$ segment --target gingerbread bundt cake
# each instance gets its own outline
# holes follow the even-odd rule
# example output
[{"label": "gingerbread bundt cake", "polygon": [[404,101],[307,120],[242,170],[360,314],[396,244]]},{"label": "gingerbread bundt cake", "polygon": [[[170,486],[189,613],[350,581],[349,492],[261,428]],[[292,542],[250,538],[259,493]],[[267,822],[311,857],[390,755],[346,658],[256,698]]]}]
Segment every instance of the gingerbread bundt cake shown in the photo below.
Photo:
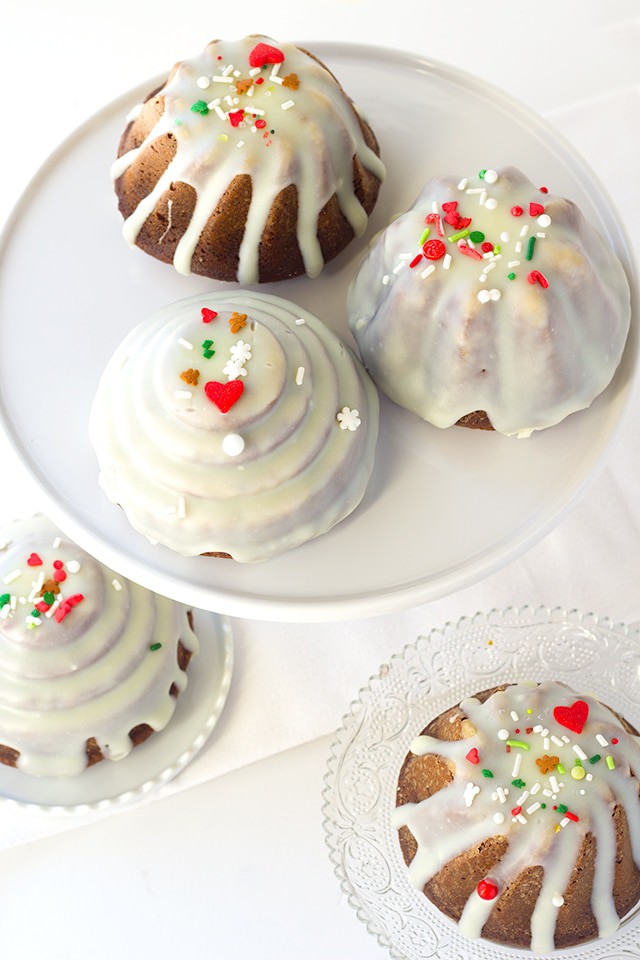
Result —
[{"label": "gingerbread bundt cake", "polygon": [[215,40],[199,55],[176,65],[165,83],[136,110],[125,129],[112,172],[127,241],[162,261],[172,262],[179,272],[247,283],[275,281],[303,274],[316,277],[325,263],[342,251],[354,236],[363,234],[384,174],[376,138],[330,71],[315,56],[289,43],[278,43],[257,34],[235,42]]},{"label": "gingerbread bundt cake", "polygon": [[352,282],[348,300],[349,322],[364,362],[376,383],[390,398],[436,426],[445,428],[457,422],[522,437],[557,423],[570,414],[589,406],[610,382],[621,359],[630,324],[630,289],[622,266],[607,242],[587,221],[574,203],[536,187],[514,167],[499,171],[485,170],[470,178],[443,176],[430,180],[411,209],[389,225],[374,242]]},{"label": "gingerbread bundt cake", "polygon": [[186,668],[199,646],[190,623],[191,615],[184,607],[134,584],[111,571],[72,543],[42,515],[9,524],[0,536],[0,762],[34,776],[69,777],[106,758],[121,760],[137,745],[170,723],[178,696],[187,684]]},{"label": "gingerbread bundt cake", "polygon": [[363,367],[344,344],[313,315],[280,298],[241,290],[193,297],[172,304],[139,325],[126,337],[105,368],[91,411],[90,436],[99,461],[101,483],[108,497],[123,508],[131,524],[147,537],[185,555],[225,554],[244,562],[262,561],[322,534],[353,511],[363,497],[372,471],[378,427],[378,395]]},{"label": "gingerbread bundt cake", "polygon": [[487,691],[463,702],[434,719],[414,741],[400,772],[394,821],[412,882],[443,912],[457,922],[462,935],[518,946],[529,946],[539,954],[609,935],[640,898],[640,744],[633,728],[592,696],[579,696],[563,684],[547,681],[540,684],[523,683]]}]

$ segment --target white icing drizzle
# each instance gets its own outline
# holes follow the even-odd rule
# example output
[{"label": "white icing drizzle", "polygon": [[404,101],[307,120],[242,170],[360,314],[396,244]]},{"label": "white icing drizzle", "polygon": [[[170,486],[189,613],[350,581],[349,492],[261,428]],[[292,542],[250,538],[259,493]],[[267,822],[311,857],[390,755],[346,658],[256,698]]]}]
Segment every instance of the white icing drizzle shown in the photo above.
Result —
[{"label": "white icing drizzle", "polygon": [[[470,411],[485,410],[497,432],[524,437],[586,407],[608,386],[620,360],[630,324],[630,289],[621,264],[603,237],[587,222],[573,202],[540,191],[518,170],[506,167],[488,189],[498,204],[492,210],[469,191],[460,196],[457,177],[438,177],[429,181],[411,209],[395,220],[374,240],[350,287],[348,299],[349,322],[364,362],[378,386],[392,399],[438,427],[447,428]],[[431,229],[427,243],[439,239],[448,253],[430,264],[436,268],[425,282],[421,274],[428,262],[420,243],[426,227]],[[445,222],[444,204],[457,200],[460,215],[472,221],[466,228],[470,235],[449,243],[459,229]],[[530,201],[543,207],[551,221],[544,237],[519,237],[531,222],[535,229],[537,213],[530,214]],[[484,253],[478,240],[471,255],[460,255],[461,249],[470,247],[477,229],[495,249]],[[411,269],[398,269],[407,250],[420,259]],[[491,266],[491,291],[480,286]],[[518,217],[510,212],[518,205],[523,212]],[[443,261],[454,254],[447,270]]]},{"label": "white icing drizzle", "polygon": [[[443,865],[490,836],[505,836],[509,842],[505,854],[491,870],[491,878],[498,886],[498,897],[484,901],[475,890],[464,907],[459,923],[461,934],[477,939],[504,890],[526,867],[540,865],[544,870],[542,887],[531,918],[531,949],[538,954],[553,951],[556,920],[585,835],[591,831],[597,843],[591,906],[601,937],[610,935],[620,924],[612,896],[616,849],[613,808],[620,804],[626,812],[634,861],[640,868],[640,803],[637,784],[640,773],[640,739],[627,733],[613,713],[592,697],[581,696],[590,709],[582,734],[574,734],[553,751],[565,769],[558,784],[558,799],[517,815],[519,802],[513,804],[512,816],[497,817],[501,795],[507,794],[512,781],[512,759],[501,736],[506,722],[512,730],[511,711],[526,719],[519,722],[520,733],[511,736],[530,745],[530,750],[521,750],[520,778],[528,788],[554,779],[549,773],[543,774],[535,761],[548,752],[543,748],[542,725],[563,735],[565,729],[553,717],[554,706],[571,706],[578,696],[563,684],[548,681],[541,684],[519,683],[491,696],[483,705],[475,697],[461,702],[460,709],[476,730],[474,736],[458,741],[444,741],[428,736],[417,736],[410,749],[416,755],[436,754],[453,762],[453,781],[422,802],[399,806],[393,814],[394,827],[407,826],[417,841],[418,850],[408,869],[411,882],[421,890]],[[572,747],[577,741],[594,757],[596,736],[619,739],[610,749],[615,762],[614,770],[608,767],[603,756],[594,762],[586,761],[592,778],[585,788],[569,774],[578,762]],[[467,803],[471,784],[479,787],[471,806]],[[472,764],[466,754],[476,748],[480,763]],[[481,770],[490,770],[493,776],[486,779]],[[544,788],[540,796],[550,795]]]},{"label": "white icing drizzle", "polygon": [[[327,531],[359,505],[372,471],[378,425],[378,396],[369,376],[350,350],[318,319],[279,297],[241,291],[200,295],[172,304],[131,331],[105,368],[91,412],[89,433],[101,467],[100,481],[109,498],[123,507],[132,525],[149,538],[187,555],[222,551],[245,563],[264,560]],[[245,377],[240,371],[243,394],[225,414],[205,394],[205,383],[216,382],[229,389],[237,380],[227,381],[228,356],[247,356]],[[181,372],[196,368],[200,379],[189,402],[174,397]],[[228,324],[233,312],[247,315],[242,346]],[[184,517],[167,516],[166,507],[184,497]],[[228,456],[229,434],[241,436],[244,446]],[[202,307],[218,312],[211,324],[201,322]],[[348,407],[350,429],[342,429],[337,414]],[[206,358],[198,344],[212,339],[214,355]],[[183,342],[193,344],[193,350],[184,350]],[[295,376],[304,367],[304,378]]]},{"label": "white icing drizzle", "polygon": [[[164,111],[142,145],[120,156],[112,166],[112,179],[117,180],[155,139],[170,132],[178,142],[175,156],[149,195],[142,200],[123,225],[124,236],[132,246],[155,205],[173,182],[183,182],[195,188],[197,198],[192,218],[175,251],[174,266],[181,274],[190,274],[192,257],[205,223],[233,179],[245,173],[252,177],[252,197],[240,251],[237,279],[242,283],[257,283],[259,246],[271,205],[280,191],[293,184],[298,192],[297,236],[307,275],[317,277],[324,264],[317,236],[318,214],[334,193],[356,236],[363,234],[368,218],[353,189],[353,156],[357,156],[363,167],[382,180],[385,168],[377,155],[365,143],[355,110],[331,74],[315,60],[289,42],[275,44],[266,37],[255,36],[236,41],[213,41],[197,57],[179,64],[158,95],[164,99]],[[212,100],[205,116],[190,109],[203,95],[197,80],[206,75],[216,81],[233,79],[222,75],[229,64],[235,64],[246,78],[253,74],[256,80],[247,93],[238,95],[226,111],[220,101]],[[259,42],[275,46],[285,55],[282,74],[297,74],[300,87],[291,91],[276,73],[249,70],[249,54]],[[244,109],[247,115],[234,127],[228,115]],[[266,127],[256,128],[252,115],[264,116]]]},{"label": "white icing drizzle", "polygon": [[[3,604],[8,613],[0,622],[0,743],[18,751],[17,768],[35,776],[66,777],[80,774],[86,767],[86,739],[94,736],[105,757],[115,760],[126,756],[133,747],[128,731],[144,722],[158,732],[167,726],[177,701],[169,692],[174,683],[180,692],[186,687],[187,675],[177,664],[178,640],[195,655],[199,645],[188,621],[185,608],[136,585],[109,570],[60,534],[57,547],[53,545],[60,532],[41,515],[15,522],[9,527],[12,543],[0,559],[0,573],[20,565],[22,573],[4,592],[20,599],[31,596],[43,570],[48,583],[54,573],[54,561],[61,561],[66,574],[53,610],[70,597],[84,597],[59,622],[46,612],[33,619],[30,613],[41,597],[33,597],[29,603]],[[25,562],[34,552],[43,564],[31,567]]]}]

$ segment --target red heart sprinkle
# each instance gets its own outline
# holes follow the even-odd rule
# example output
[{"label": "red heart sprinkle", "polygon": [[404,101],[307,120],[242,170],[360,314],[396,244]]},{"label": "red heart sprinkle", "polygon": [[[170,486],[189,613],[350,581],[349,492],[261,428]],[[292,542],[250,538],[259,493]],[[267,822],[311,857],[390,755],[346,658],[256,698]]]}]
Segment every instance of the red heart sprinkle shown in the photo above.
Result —
[{"label": "red heart sprinkle", "polygon": [[243,393],[244,385],[243,380],[233,380],[225,383],[214,381],[210,381],[205,384],[205,393],[208,399],[215,404],[222,413],[227,413],[238,400]]},{"label": "red heart sprinkle", "polygon": [[43,562],[39,555],[33,552],[27,559],[27,564],[32,567],[38,566],[42,565]]},{"label": "red heart sprinkle", "polygon": [[426,258],[430,260],[438,260],[445,256],[446,250],[445,244],[441,240],[435,239],[427,240],[423,247],[423,251]]},{"label": "red heart sprinkle", "polygon": [[522,215],[524,211],[522,207],[517,205],[513,207],[512,207],[510,212],[514,217],[518,217]]},{"label": "red heart sprinkle", "polygon": [[460,217],[458,221],[458,226],[460,229],[464,229],[470,225],[472,221],[472,218],[468,218]]},{"label": "red heart sprinkle", "polygon": [[278,49],[270,45],[260,42],[253,49],[249,55],[249,63],[251,67],[261,67],[266,64],[270,63],[272,64],[279,63],[284,61],[284,54]]},{"label": "red heart sprinkle", "polygon": [[450,211],[445,215],[444,220],[445,222],[457,228],[459,225],[461,218],[460,214],[456,211]]},{"label": "red heart sprinkle", "polygon": [[477,892],[480,898],[487,900],[495,899],[498,893],[498,886],[491,878],[487,878],[480,881],[477,887]]},{"label": "red heart sprinkle", "polygon": [[529,214],[533,217],[538,216],[544,213],[544,206],[538,203],[530,202],[529,207]]},{"label": "red heart sprinkle", "polygon": [[588,717],[589,707],[585,701],[577,700],[570,707],[562,706],[555,707],[553,711],[553,715],[556,722],[577,734],[582,733],[585,724]]},{"label": "red heart sprinkle", "polygon": [[229,112],[228,117],[232,127],[237,128],[243,119],[244,117],[244,109],[240,108],[239,110]]},{"label": "red heart sprinkle", "polygon": [[217,311],[212,310],[204,306],[201,310],[202,322],[209,323],[217,317],[218,315]]},{"label": "red heart sprinkle", "polygon": [[458,208],[458,201],[450,201],[442,204],[442,209],[447,212],[454,211]]},{"label": "red heart sprinkle", "polygon": [[466,758],[468,761],[474,764],[478,764],[480,762],[477,748],[474,747],[467,753]]}]

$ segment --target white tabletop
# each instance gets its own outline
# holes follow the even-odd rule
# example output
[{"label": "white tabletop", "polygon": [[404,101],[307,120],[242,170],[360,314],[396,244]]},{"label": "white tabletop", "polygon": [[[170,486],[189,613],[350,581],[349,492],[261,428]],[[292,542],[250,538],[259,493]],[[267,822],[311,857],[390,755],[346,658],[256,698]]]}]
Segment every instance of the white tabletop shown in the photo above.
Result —
[{"label": "white tabletop", "polygon": [[[236,669],[228,704],[209,744],[180,777],[144,803],[107,816],[51,817],[0,806],[0,867],[4,878],[1,908],[3,943],[9,956],[99,960],[119,956],[267,957],[372,960],[385,955],[346,905],[323,844],[320,791],[332,734],[357,691],[389,656],[431,628],[477,611],[529,603],[588,610],[630,623],[640,618],[637,583],[640,573],[640,441],[634,416],[629,418],[607,465],[563,523],[520,559],[472,587],[428,605],[365,621],[302,625],[235,620]],[[0,225],[36,169],[65,135],[114,97],[202,47],[210,39],[261,31],[280,39],[353,41],[396,47],[444,61],[482,77],[548,117],[583,154],[612,194],[633,241],[640,231],[640,191],[635,170],[640,149],[637,121],[640,104],[640,16],[634,0],[604,4],[597,0],[538,0],[537,4],[400,2],[384,6],[377,0],[311,0],[291,8],[253,1],[212,7],[188,0],[174,7],[165,2],[90,4],[76,0],[28,0],[5,5],[0,42],[0,75],[4,82]],[[40,494],[1,438],[0,521],[35,511],[41,504]],[[37,250],[32,271],[37,286]]]}]

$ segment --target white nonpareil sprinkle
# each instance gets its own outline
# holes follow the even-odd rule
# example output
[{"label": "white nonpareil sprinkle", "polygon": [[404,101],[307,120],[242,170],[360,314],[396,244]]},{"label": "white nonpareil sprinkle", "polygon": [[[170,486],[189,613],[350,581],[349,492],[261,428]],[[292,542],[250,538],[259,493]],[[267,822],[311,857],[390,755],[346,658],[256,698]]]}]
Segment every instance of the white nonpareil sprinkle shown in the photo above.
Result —
[{"label": "white nonpareil sprinkle", "polygon": [[578,744],[574,744],[573,749],[577,756],[582,760],[587,759],[587,755]]},{"label": "white nonpareil sprinkle", "polygon": [[191,391],[179,390],[175,392],[176,398],[183,399],[190,399],[193,395]]},{"label": "white nonpareil sprinkle", "polygon": [[122,586],[120,582],[116,577],[112,581],[112,585],[114,589],[116,592],[120,592],[122,590]]},{"label": "white nonpareil sprinkle", "polygon": [[302,365],[297,369],[295,381],[298,386],[302,385],[304,378],[305,373],[305,369]]},{"label": "white nonpareil sprinkle", "polygon": [[562,895],[558,894],[554,894],[551,899],[552,905],[555,907],[560,908],[564,903],[564,899]]},{"label": "white nonpareil sprinkle", "polygon": [[67,562],[67,571],[71,573],[77,573],[81,568],[80,563],[76,560],[71,560]]},{"label": "white nonpareil sprinkle", "polygon": [[430,264],[429,266],[425,268],[426,269],[421,272],[421,278],[425,278],[432,274],[435,270],[435,266],[434,264]]},{"label": "white nonpareil sprinkle", "polygon": [[509,737],[509,732],[507,729],[503,728],[498,731],[497,735],[500,740],[504,741],[508,739]]},{"label": "white nonpareil sprinkle", "polygon": [[208,88],[210,84],[209,78],[203,75],[198,78],[196,82],[198,87],[203,90]]},{"label": "white nonpareil sprinkle", "polygon": [[390,278],[388,274],[385,274],[382,278],[382,284],[384,285],[388,285],[390,281]]},{"label": "white nonpareil sprinkle", "polygon": [[193,348],[193,344],[189,341],[184,338],[178,338],[177,342],[182,346],[186,348],[187,349],[192,350]]},{"label": "white nonpareil sprinkle", "polygon": [[281,109],[283,110],[287,110],[291,108],[296,104],[293,100],[287,100],[281,104]]},{"label": "white nonpareil sprinkle", "polygon": [[487,169],[484,174],[484,180],[486,183],[493,184],[497,182],[498,178],[498,173],[493,169]]},{"label": "white nonpareil sprinkle", "polygon": [[497,200],[494,198],[490,198],[486,200],[485,204],[485,208],[493,210],[497,207]]},{"label": "white nonpareil sprinkle", "polygon": [[[485,290],[481,290],[477,295],[477,299],[482,303],[487,303],[490,299],[490,295],[489,291]],[[486,276],[485,279],[486,281]]]},{"label": "white nonpareil sprinkle", "polygon": [[472,782],[466,784],[463,796],[466,806],[469,807],[471,806],[475,798],[480,792],[480,787]]},{"label": "white nonpareil sprinkle", "polygon": [[588,772],[585,779],[588,781],[592,781],[593,779],[593,775],[589,773]]},{"label": "white nonpareil sprinkle", "polygon": [[503,823],[505,819],[505,816],[499,811],[493,814],[493,821],[497,824],[499,825]]},{"label": "white nonpareil sprinkle", "polygon": [[510,238],[510,234],[507,232],[502,232],[500,235],[500,240],[503,242],[509,242]]},{"label": "white nonpareil sprinkle", "polygon": [[541,228],[547,228],[551,223],[551,217],[547,214],[543,214],[538,217],[537,222]]},{"label": "white nonpareil sprinkle", "polygon": [[228,456],[235,457],[239,455],[244,450],[245,442],[243,438],[237,434],[231,433],[224,436],[222,443],[222,449]]},{"label": "white nonpareil sprinkle", "polygon": [[305,319],[303,318],[298,318],[295,320],[295,324],[298,325],[304,325],[305,323]]},{"label": "white nonpareil sprinkle", "polygon": [[13,582],[18,579],[21,575],[22,571],[18,567],[2,578],[4,584],[9,584]]}]

